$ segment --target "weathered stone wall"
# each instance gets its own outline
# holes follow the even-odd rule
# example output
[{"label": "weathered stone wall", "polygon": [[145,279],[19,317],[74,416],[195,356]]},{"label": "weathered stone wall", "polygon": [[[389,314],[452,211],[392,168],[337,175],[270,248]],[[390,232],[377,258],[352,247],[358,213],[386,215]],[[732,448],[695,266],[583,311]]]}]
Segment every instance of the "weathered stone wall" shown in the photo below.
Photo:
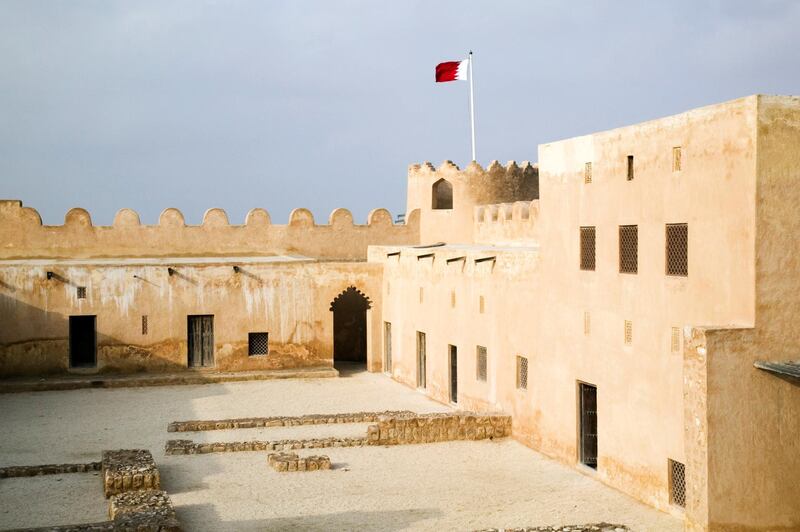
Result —
[{"label": "weathered stone wall", "polygon": [[512,428],[511,417],[507,415],[462,412],[460,413],[439,413],[408,416],[381,416],[377,424],[369,427],[367,439],[369,445],[397,445],[427,443],[462,440],[480,440],[506,437],[511,435]]},{"label": "weathered stone wall", "polygon": [[137,449],[135,450],[126,450],[104,451],[102,455],[101,467],[103,482],[104,495],[108,498],[112,495],[133,491],[146,490],[160,490],[160,474],[151,453],[146,450]]},{"label": "weathered stone wall", "polygon": [[312,414],[297,416],[282,416],[228,419],[224,420],[205,420],[177,421],[169,423],[167,428],[168,432],[185,432],[255,428],[266,427],[331,424],[364,423],[377,421],[380,416],[396,416],[415,415],[411,411],[383,411],[381,412],[365,412],[330,414]]},{"label": "weathered stone wall", "polygon": [[228,442],[196,443],[189,439],[168,440],[165,445],[165,455],[184,455],[233,452],[274,451],[285,451],[303,449],[311,449],[337,447],[358,447],[367,445],[367,438],[341,438],[331,437],[329,438],[299,439],[288,439],[272,441],[264,441],[254,440],[239,442]]},{"label": "weathered stone wall", "polygon": [[522,201],[518,202],[476,206],[474,210],[474,241],[481,244],[502,245],[538,245],[537,221],[539,216],[539,199],[528,202]]},{"label": "weathered stone wall", "polygon": [[299,457],[296,453],[290,453],[283,452],[279,453],[272,453],[268,455],[267,461],[269,466],[279,472],[301,472],[306,471],[329,470],[331,467],[331,462],[329,457],[324,455],[315,455],[303,457]]},{"label": "weathered stone wall", "polygon": [[50,464],[27,466],[9,466],[0,468],[0,479],[4,478],[27,477],[46,475],[92,472],[101,470],[101,462],[90,462],[91,463],[55,464]]}]

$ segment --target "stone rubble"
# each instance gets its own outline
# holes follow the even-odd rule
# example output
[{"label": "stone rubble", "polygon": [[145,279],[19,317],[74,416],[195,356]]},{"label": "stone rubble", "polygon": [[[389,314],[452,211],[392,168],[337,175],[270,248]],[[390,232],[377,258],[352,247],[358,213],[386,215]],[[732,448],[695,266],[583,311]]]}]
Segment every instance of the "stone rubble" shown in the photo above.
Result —
[{"label": "stone rubble", "polygon": [[103,491],[106,498],[121,493],[138,490],[160,489],[160,475],[150,451],[140,449],[126,450],[102,451],[102,462]]},{"label": "stone rubble", "polygon": [[296,453],[283,452],[279,453],[272,453],[268,455],[267,460],[268,464],[274,469],[279,472],[296,472],[305,471],[328,470],[331,468],[331,462],[329,457],[325,455],[300,457]]},{"label": "stone rubble", "polygon": [[416,415],[411,411],[385,411],[383,412],[367,412],[328,414],[315,414],[296,416],[267,417],[240,418],[221,420],[206,420],[176,421],[168,424],[167,432],[186,432],[256,428],[286,426],[329,424],[364,423],[377,421],[380,416],[397,416]]}]

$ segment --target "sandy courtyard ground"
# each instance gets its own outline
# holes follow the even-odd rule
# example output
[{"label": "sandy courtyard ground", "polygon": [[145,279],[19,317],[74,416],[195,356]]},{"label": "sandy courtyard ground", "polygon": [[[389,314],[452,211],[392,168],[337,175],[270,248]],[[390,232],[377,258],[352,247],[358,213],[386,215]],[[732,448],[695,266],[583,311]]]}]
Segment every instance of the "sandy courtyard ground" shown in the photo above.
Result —
[{"label": "sandy courtyard ground", "polygon": [[[420,412],[444,411],[448,408],[379,374],[357,373],[337,379],[264,381],[204,385],[27,393],[0,395],[0,466],[97,461],[103,449],[150,448],[161,470],[163,488],[168,491],[186,531],[299,530],[467,530],[496,527],[615,522],[642,531],[681,531],[681,520],[648,507],[565,466],[545,458],[514,441],[457,442],[409,446],[324,449],[334,463],[331,471],[280,474],[267,467],[264,451],[185,456],[164,456],[164,441],[182,437],[199,441],[219,441],[365,435],[366,424],[285,427],[172,434],[165,431],[169,421],[234,417],[292,415],[405,409]],[[98,475],[78,474],[0,480],[0,529],[102,520],[105,509]]]}]

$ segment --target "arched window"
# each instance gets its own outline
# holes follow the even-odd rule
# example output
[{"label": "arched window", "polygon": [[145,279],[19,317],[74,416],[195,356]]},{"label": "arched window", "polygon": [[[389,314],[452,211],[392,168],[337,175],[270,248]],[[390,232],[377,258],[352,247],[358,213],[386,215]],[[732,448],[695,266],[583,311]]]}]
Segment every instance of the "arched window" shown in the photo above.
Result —
[{"label": "arched window", "polygon": [[434,183],[432,187],[432,209],[453,209],[453,191],[451,183],[442,178]]}]

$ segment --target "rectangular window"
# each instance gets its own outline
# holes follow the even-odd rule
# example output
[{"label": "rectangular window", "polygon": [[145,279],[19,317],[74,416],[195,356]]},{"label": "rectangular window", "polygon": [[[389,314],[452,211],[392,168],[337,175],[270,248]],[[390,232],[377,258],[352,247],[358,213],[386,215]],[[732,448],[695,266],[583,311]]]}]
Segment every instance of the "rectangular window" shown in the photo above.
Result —
[{"label": "rectangular window", "polygon": [[455,308],[456,304],[456,294],[454,290],[452,290],[451,293],[451,307],[454,308]]},{"label": "rectangular window", "polygon": [[631,182],[634,178],[634,156],[632,155],[628,155],[627,158],[627,180]]},{"label": "rectangular window", "polygon": [[676,224],[666,224],[666,275],[675,276],[688,276],[688,224],[682,223]]},{"label": "rectangular window", "polygon": [[78,286],[77,289],[77,298],[80,299],[86,299],[87,295],[87,291],[85,286]]},{"label": "rectangular window", "polygon": [[680,349],[680,327],[672,327],[671,332],[671,352],[678,352]]},{"label": "rectangular window", "polygon": [[423,287],[420,287],[419,290],[419,303],[422,304],[424,299],[424,292]]},{"label": "rectangular window", "polygon": [[585,164],[584,179],[584,183],[587,184],[591,184],[592,182],[592,163],[590,162],[586,162]]},{"label": "rectangular window", "polygon": [[528,360],[526,357],[518,356],[516,357],[517,365],[516,385],[518,389],[527,390],[528,378]]},{"label": "rectangular window", "polygon": [[624,325],[624,341],[625,345],[632,345],[632,321],[629,320],[625,320]]},{"label": "rectangular window", "polygon": [[579,406],[580,414],[579,423],[580,427],[579,438],[579,458],[582,463],[590,468],[597,469],[598,448],[597,387],[588,384],[579,383]]},{"label": "rectangular window", "polygon": [[146,315],[142,315],[141,318],[141,331],[142,335],[147,335],[148,333],[148,316]]},{"label": "rectangular window", "polygon": [[485,303],[484,296],[480,295],[482,296],[479,296],[479,313],[483,314],[485,309]]},{"label": "rectangular window", "polygon": [[426,336],[424,332],[417,331],[417,387],[422,389],[426,388]]},{"label": "rectangular window", "polygon": [[638,225],[624,225],[619,227],[619,269],[620,273],[637,273],[638,269]]},{"label": "rectangular window", "polygon": [[585,335],[589,335],[591,330],[591,318],[590,314],[588,311],[584,312],[584,333]]},{"label": "rectangular window", "polygon": [[249,345],[248,352],[248,356],[261,355],[268,355],[268,332],[252,332],[248,334]]},{"label": "rectangular window", "polygon": [[672,459],[668,459],[669,488],[670,490],[670,503],[680,507],[685,507],[686,499],[685,465]]},{"label": "rectangular window", "polygon": [[588,226],[584,227],[580,227],[580,269],[587,271],[594,271],[596,264],[595,254],[596,246],[596,228],[593,226]]},{"label": "rectangular window", "polygon": [[682,167],[682,160],[681,147],[679,146],[677,147],[673,147],[673,163],[672,168],[673,172],[681,171]]},{"label": "rectangular window", "polygon": [[482,346],[477,346],[476,351],[476,380],[485,382],[487,379],[487,367],[488,363],[487,358],[487,351],[486,347]]},{"label": "rectangular window", "polygon": [[390,322],[384,322],[384,372],[391,372],[392,360],[392,331]]}]

